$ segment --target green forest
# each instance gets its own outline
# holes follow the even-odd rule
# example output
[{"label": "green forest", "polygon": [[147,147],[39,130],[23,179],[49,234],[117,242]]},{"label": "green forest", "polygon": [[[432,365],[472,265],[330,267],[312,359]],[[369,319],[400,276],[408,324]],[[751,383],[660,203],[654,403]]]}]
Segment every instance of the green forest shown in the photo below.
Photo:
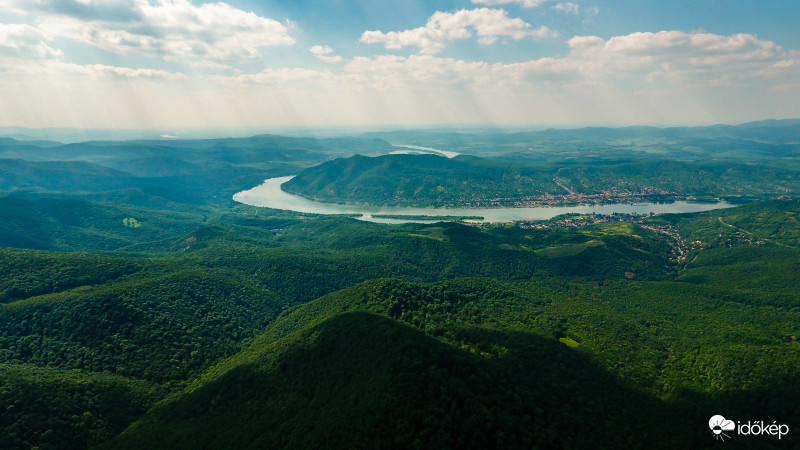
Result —
[{"label": "green forest", "polygon": [[463,155],[450,159],[434,155],[386,155],[378,157],[356,156],[341,158],[306,169],[282,186],[285,191],[322,201],[377,205],[408,206],[516,206],[528,204],[566,205],[580,203],[613,203],[621,201],[670,201],[690,199],[724,199],[741,202],[745,199],[765,199],[800,190],[800,168],[789,169],[745,162],[717,161],[689,162],[660,159],[605,161],[598,165],[597,161],[540,163],[505,161]]},{"label": "green forest", "polygon": [[[763,126],[697,129],[598,129],[486,135],[401,132],[326,139],[261,136],[237,139],[61,143],[0,139],[0,449],[281,448],[535,448],[546,449],[619,448],[800,448],[800,187],[796,186],[795,123],[789,122],[765,138]],[[427,188],[422,178],[482,190],[479,178],[501,190],[520,186],[491,181],[494,173],[512,173],[538,193],[553,188],[553,176],[586,190],[605,189],[604,173],[631,185],[648,180],[678,187],[695,196],[740,196],[743,205],[698,213],[639,216],[569,215],[536,222],[459,223],[456,215],[434,223],[378,224],[348,217],[307,214],[237,204],[230,197],[271,177],[301,174],[322,192],[337,183],[354,183],[377,192]],[[736,421],[786,424],[791,431],[785,436],[733,436],[721,444],[707,424],[716,413]],[[473,150],[472,156],[392,155],[390,142]],[[676,148],[672,159],[643,152],[617,160],[638,138],[655,142],[660,135]],[[597,145],[595,163],[576,162],[567,148]],[[558,150],[537,160],[537,150],[548,141]],[[517,157],[526,138],[531,148],[526,159]],[[729,151],[702,143],[729,142]],[[693,175],[708,172],[709,185]]]}]

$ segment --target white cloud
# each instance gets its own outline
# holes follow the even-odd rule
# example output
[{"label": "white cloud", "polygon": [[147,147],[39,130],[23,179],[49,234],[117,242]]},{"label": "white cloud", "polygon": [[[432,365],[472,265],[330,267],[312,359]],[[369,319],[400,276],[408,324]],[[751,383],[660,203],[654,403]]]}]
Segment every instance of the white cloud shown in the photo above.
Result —
[{"label": "white cloud", "polygon": [[[606,39],[594,36],[577,36],[567,41],[569,51],[562,56],[533,59],[510,63],[491,63],[447,58],[429,54],[357,56],[317,70],[296,67],[272,68],[255,73],[206,76],[101,65],[82,66],[53,60],[25,60],[0,57],[0,97],[8,107],[0,111],[0,122],[62,124],[80,120],[75,126],[171,126],[330,125],[452,123],[534,123],[591,124],[721,122],[734,123],[766,117],[800,116],[800,52],[787,52],[775,43],[744,34],[726,36],[696,32],[665,31],[656,33],[635,33]],[[321,44],[308,49],[313,55],[336,59],[335,49]],[[475,39],[480,37],[474,27],[468,29]]]},{"label": "white cloud", "polygon": [[47,39],[44,33],[36,28],[29,25],[21,24],[0,24],[0,56],[38,59],[59,58],[63,56],[62,52],[52,48],[46,43]]},{"label": "white cloud", "polygon": [[367,31],[363,33],[360,40],[364,43],[382,43],[388,49],[398,49],[408,46],[414,46],[419,47],[421,52],[427,54],[434,54],[441,51],[454,41],[468,39],[473,37],[473,29],[479,42],[486,45],[494,43],[500,37],[506,37],[518,40],[528,37],[537,38],[553,37],[555,33],[543,26],[535,30],[531,25],[518,18],[509,18],[506,11],[497,9],[481,8],[473,10],[460,10],[453,13],[437,12],[430,18],[424,27],[397,32]]},{"label": "white cloud", "polygon": [[279,86],[282,88],[290,88],[292,87],[307,90],[309,86],[313,86],[315,90],[323,90],[333,87],[338,83],[337,76],[332,72],[325,70],[317,70],[298,68],[284,68],[280,69],[266,69],[258,73],[252,74],[245,74],[233,76],[227,76],[217,75],[209,78],[215,82],[224,85],[232,84],[242,86],[251,86],[259,85],[266,86]]},{"label": "white cloud", "polygon": [[580,6],[574,3],[570,2],[563,3],[559,3],[554,6],[553,9],[560,13],[569,14],[573,14],[577,15],[580,10]]},{"label": "white cloud", "polygon": [[[544,86],[596,86],[599,82],[612,89],[636,89],[649,84],[659,88],[692,87],[721,78],[738,79],[743,83],[756,82],[766,76],[795,75],[800,67],[800,52],[787,52],[771,41],[758,40],[755,36],[741,34],[726,36],[704,33],[688,33],[676,31],[664,31],[656,33],[636,33],[604,39],[594,36],[577,36],[568,40],[569,53],[561,57],[547,57],[512,63],[490,63],[446,58],[425,54],[407,56],[383,55],[372,57],[355,57],[346,61],[337,70],[285,69],[268,69],[256,74],[214,77],[218,83],[283,85],[307,90],[311,88],[342,90],[365,89],[392,90],[398,93],[421,90],[458,92],[463,87],[486,92],[498,88],[522,88],[538,91]],[[326,46],[315,46],[311,52],[329,56],[334,51]]]},{"label": "white cloud", "polygon": [[657,33],[647,32],[639,32],[624,36],[613,37],[606,41],[596,37],[575,37],[567,42],[572,49],[581,51],[586,50],[587,44],[591,52],[600,51],[604,53],[633,57],[642,56],[673,56],[696,57],[705,55],[728,56],[750,59],[754,57],[771,58],[783,50],[773,42],[760,40],[755,35],[741,34],[726,36],[704,33],[689,33],[678,31],[662,31]]},{"label": "white cloud", "polygon": [[141,0],[0,0],[0,8],[17,13],[41,15],[66,15],[87,20],[103,20],[126,21],[140,17],[135,11],[136,3]]},{"label": "white cloud", "polygon": [[785,58],[785,51],[774,42],[761,40],[750,34],[740,34],[725,36],[706,33],[688,33],[677,31],[663,31],[655,33],[635,33],[606,40],[592,36],[574,37],[567,42],[571,50],[568,58],[592,67],[595,77],[603,76],[609,79],[615,78],[622,82],[640,78],[649,81],[681,81],[701,85],[717,85],[739,79],[751,78],[765,67]]},{"label": "white cloud", "polygon": [[232,7],[226,3],[206,3],[196,6],[186,0],[136,0],[125,2],[117,0],[5,0],[0,4],[15,11],[24,11],[34,16],[38,22],[38,28],[48,35],[70,39],[121,55],[140,55],[202,66],[221,66],[259,59],[263,48],[279,45],[292,45],[296,40],[289,35],[289,28],[280,22]]},{"label": "white cloud", "polygon": [[93,77],[108,78],[131,79],[165,80],[170,81],[180,81],[189,79],[185,74],[154,69],[140,68],[133,68],[114,66],[99,64],[93,64],[84,66],[75,65],[75,71],[78,73],[84,73]]},{"label": "white cloud", "polygon": [[[491,63],[445,58],[428,54],[357,57],[348,60],[334,71],[296,69],[266,70],[258,74],[219,78],[215,80],[232,91],[265,96],[276,91],[293,100],[295,111],[313,111],[314,117],[327,123],[347,123],[472,122],[518,123],[523,122],[556,123],[639,123],[736,122],[764,116],[788,116],[800,114],[800,108],[788,98],[798,100],[797,75],[800,71],[800,55],[786,52],[772,42],[760,40],[751,35],[721,35],[668,31],[657,33],[638,33],[606,39],[590,36],[577,36],[568,41],[570,52],[564,56],[533,59],[514,63]],[[345,111],[354,116],[339,116],[336,111]],[[782,109],[776,109],[779,97]],[[786,86],[780,92],[775,86]]]},{"label": "white cloud", "polygon": [[342,57],[334,54],[334,50],[330,46],[326,45],[315,45],[310,48],[310,52],[318,59],[324,62],[331,63],[338,63],[342,61]]},{"label": "white cloud", "polygon": [[796,86],[800,86],[800,52],[792,52],[787,58],[773,63],[767,67],[765,67],[757,73],[757,75],[769,78],[781,78],[788,79],[789,83]]},{"label": "white cloud", "polygon": [[0,58],[0,71],[3,71],[7,79],[24,80],[28,82],[37,82],[55,84],[61,82],[74,83],[83,80],[88,81],[95,80],[113,81],[126,80],[179,81],[186,81],[189,77],[183,73],[147,68],[133,68],[100,64],[91,64],[83,65],[54,60],[46,60],[32,61],[28,59],[16,58]]},{"label": "white cloud", "polygon": [[472,0],[472,3],[485,5],[492,6],[497,5],[514,4],[518,4],[528,8],[537,7],[546,2],[551,0]]}]

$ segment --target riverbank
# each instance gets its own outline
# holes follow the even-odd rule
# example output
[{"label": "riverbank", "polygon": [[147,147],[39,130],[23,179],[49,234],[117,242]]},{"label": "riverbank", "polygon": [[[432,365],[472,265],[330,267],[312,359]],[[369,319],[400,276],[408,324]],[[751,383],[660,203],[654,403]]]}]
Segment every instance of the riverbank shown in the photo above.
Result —
[{"label": "riverbank", "polygon": [[[251,189],[239,192],[232,197],[234,201],[250,205],[313,214],[337,214],[358,215],[361,220],[403,222],[416,222],[424,220],[413,220],[414,216],[425,216],[433,220],[442,217],[481,217],[483,222],[499,222],[533,220],[544,220],[565,214],[624,214],[641,215],[671,213],[690,213],[732,207],[733,205],[724,201],[713,203],[693,203],[686,201],[677,201],[666,203],[644,202],[616,203],[590,205],[556,206],[545,205],[522,207],[480,207],[476,208],[464,207],[453,208],[415,207],[398,207],[340,204],[315,201],[301,196],[288,193],[281,189],[281,185],[293,177],[289,176],[268,179],[262,184]],[[392,219],[376,217],[381,215],[391,215]]]}]

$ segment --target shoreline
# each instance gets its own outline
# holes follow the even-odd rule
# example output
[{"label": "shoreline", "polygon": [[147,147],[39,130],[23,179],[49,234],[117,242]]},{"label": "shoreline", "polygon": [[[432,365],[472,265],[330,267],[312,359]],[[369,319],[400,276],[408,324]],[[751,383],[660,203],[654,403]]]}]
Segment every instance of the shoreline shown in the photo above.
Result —
[{"label": "shoreline", "polygon": [[[353,214],[363,216],[363,220],[397,220],[407,222],[414,221],[408,217],[419,216],[439,217],[443,216],[474,217],[481,216],[483,222],[542,220],[569,213],[614,215],[619,214],[639,215],[669,213],[687,213],[732,207],[734,205],[724,201],[713,203],[692,203],[680,200],[661,203],[655,202],[642,202],[640,198],[626,197],[624,203],[555,205],[551,198],[547,204],[539,204],[486,207],[434,207],[378,206],[320,202],[285,191],[280,186],[291,178],[291,176],[269,178],[258,186],[236,193],[233,197],[234,201],[250,205],[313,214]],[[389,215],[401,217],[403,219],[379,219],[374,215]]]}]

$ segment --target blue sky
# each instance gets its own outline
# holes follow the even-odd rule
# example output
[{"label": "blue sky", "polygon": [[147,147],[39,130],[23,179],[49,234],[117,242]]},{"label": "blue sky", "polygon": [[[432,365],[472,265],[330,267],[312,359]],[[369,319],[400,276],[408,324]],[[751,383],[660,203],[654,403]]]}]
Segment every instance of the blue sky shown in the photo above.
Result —
[{"label": "blue sky", "polygon": [[0,126],[169,129],[225,128],[451,126],[491,125],[520,127],[647,124],[672,125],[734,123],[771,118],[800,118],[800,2],[735,0],[605,0],[492,0],[366,1],[322,0],[206,2],[202,0],[0,0]]}]

